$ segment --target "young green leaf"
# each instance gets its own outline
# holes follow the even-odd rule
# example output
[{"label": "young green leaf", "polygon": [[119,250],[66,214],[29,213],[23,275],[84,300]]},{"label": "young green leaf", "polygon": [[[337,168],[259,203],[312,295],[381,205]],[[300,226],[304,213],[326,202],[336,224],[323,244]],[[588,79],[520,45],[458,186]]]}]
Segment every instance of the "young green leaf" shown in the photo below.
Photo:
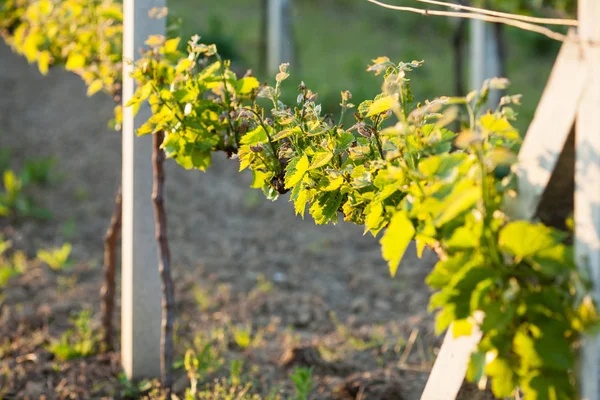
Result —
[{"label": "young green leaf", "polygon": [[408,217],[405,211],[398,211],[393,216],[390,223],[387,228],[384,235],[380,241],[383,257],[388,263],[391,277],[395,276],[399,264],[407,248],[414,236],[415,232],[414,226]]}]

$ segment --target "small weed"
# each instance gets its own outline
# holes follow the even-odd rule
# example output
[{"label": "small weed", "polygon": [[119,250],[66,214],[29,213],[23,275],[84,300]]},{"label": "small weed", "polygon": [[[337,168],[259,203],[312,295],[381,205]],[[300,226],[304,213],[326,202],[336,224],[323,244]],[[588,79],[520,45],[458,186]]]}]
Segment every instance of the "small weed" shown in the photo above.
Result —
[{"label": "small weed", "polygon": [[353,351],[364,351],[382,346],[385,342],[385,338],[379,334],[373,334],[373,336],[370,340],[366,340],[356,335],[352,334],[346,326],[340,322],[335,313],[331,312],[330,314],[330,318],[336,329],[337,334],[343,342],[342,346],[338,346],[338,351],[343,351],[348,348]]},{"label": "small weed", "polygon": [[28,161],[23,171],[19,174],[10,168],[10,152],[3,152],[0,155],[0,171],[2,174],[2,186],[0,189],[0,217],[30,217],[42,219],[48,219],[52,216],[50,212],[37,206],[31,196],[27,194],[27,188],[34,184],[38,185],[47,183],[49,179],[51,166],[48,161]]},{"label": "small weed", "polygon": [[44,185],[51,183],[52,177],[52,172],[56,164],[56,159],[50,157],[33,160],[30,160],[26,162],[24,169],[21,175],[21,179],[25,185],[31,184]]},{"label": "small weed", "polygon": [[175,368],[179,368],[183,365],[187,372],[191,382],[196,382],[200,380],[205,380],[207,376],[217,371],[223,367],[224,361],[220,352],[214,345],[213,340],[208,339],[203,335],[198,335],[194,340],[194,348],[187,351],[183,360],[175,363]]},{"label": "small weed", "polygon": [[230,361],[229,372],[229,383],[233,385],[240,385],[242,380],[242,374],[244,366],[244,360],[235,359]]},{"label": "small weed", "polygon": [[76,233],[76,225],[75,218],[71,217],[69,219],[60,226],[60,232],[65,238],[69,240],[75,237]]},{"label": "small weed", "polygon": [[203,312],[207,312],[213,307],[213,303],[211,298],[207,291],[199,286],[195,286],[193,290],[194,297],[199,306],[200,310]]},{"label": "small weed", "polygon": [[70,265],[69,258],[72,249],[72,245],[70,243],[66,243],[60,248],[56,248],[48,250],[38,250],[37,256],[40,261],[44,262],[54,270],[57,271],[69,266]]},{"label": "small weed", "polygon": [[28,261],[26,254],[22,251],[16,251],[9,257],[5,254],[12,246],[12,242],[4,239],[0,236],[0,288],[4,287],[11,278],[21,275],[24,271],[27,265]]},{"label": "small weed", "polygon": [[290,378],[294,384],[296,392],[294,399],[297,400],[308,400],[310,392],[312,388],[313,383],[312,374],[312,368],[298,367],[300,368],[295,368],[293,372],[290,376]]},{"label": "small weed", "polygon": [[248,348],[252,343],[252,332],[251,328],[247,327],[233,327],[233,337],[235,342],[240,348],[244,350]]},{"label": "small weed", "polygon": [[216,381],[211,385],[200,392],[192,383],[192,387],[186,390],[185,399],[218,400],[261,400],[260,396],[256,394],[251,394],[252,385],[248,383],[244,385],[228,383],[226,379],[221,379]]},{"label": "small weed", "polygon": [[68,275],[70,276],[59,276],[57,279],[57,285],[58,283],[57,291],[60,293],[64,293],[72,289],[76,286],[77,282],[77,276],[73,275]]},{"label": "small weed", "polygon": [[96,353],[98,344],[97,339],[91,327],[91,317],[92,315],[90,310],[83,310],[70,319],[75,328],[67,330],[62,336],[60,340],[52,344],[49,350],[54,354],[57,359],[64,361],[82,357],[87,357]]},{"label": "small weed", "polygon": [[257,278],[257,282],[256,286],[252,289],[248,295],[248,299],[251,301],[257,298],[262,294],[268,294],[273,290],[274,286],[272,282],[266,279],[263,274],[259,274]]},{"label": "small weed", "polygon": [[154,386],[152,381],[147,380],[143,380],[137,383],[132,381],[128,379],[126,375],[122,372],[119,376],[119,383],[122,385],[121,396],[125,398],[132,399],[136,399],[141,397],[141,395],[151,390]]}]

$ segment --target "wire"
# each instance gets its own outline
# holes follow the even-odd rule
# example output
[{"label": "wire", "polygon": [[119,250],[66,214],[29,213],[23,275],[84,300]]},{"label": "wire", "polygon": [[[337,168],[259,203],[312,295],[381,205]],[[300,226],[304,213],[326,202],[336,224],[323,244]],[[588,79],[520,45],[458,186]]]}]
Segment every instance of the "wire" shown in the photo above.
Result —
[{"label": "wire", "polygon": [[441,16],[468,19],[474,19],[489,22],[499,23],[516,27],[525,30],[542,34],[554,40],[563,42],[567,39],[566,35],[556,32],[548,28],[531,23],[500,17],[475,13],[457,12],[423,9],[419,8],[402,6],[396,6],[384,3],[377,0],[367,0],[367,1],[382,7],[398,11],[402,11],[415,13],[426,16]]}]

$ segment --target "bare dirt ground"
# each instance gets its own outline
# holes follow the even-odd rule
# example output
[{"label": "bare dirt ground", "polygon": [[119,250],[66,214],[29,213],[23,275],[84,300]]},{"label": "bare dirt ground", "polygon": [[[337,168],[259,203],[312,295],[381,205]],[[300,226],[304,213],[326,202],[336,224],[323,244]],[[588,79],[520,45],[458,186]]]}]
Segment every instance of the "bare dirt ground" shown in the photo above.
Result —
[{"label": "bare dirt ground", "polygon": [[[285,198],[271,204],[259,192],[249,188],[250,176],[237,173],[238,163],[216,154],[213,167],[206,173],[186,171],[169,161],[167,171],[167,207],[178,316],[176,329],[177,360],[182,357],[186,349],[209,341],[225,360],[245,359],[244,373],[263,394],[277,386],[284,395],[292,393],[288,377],[294,364],[312,367],[315,384],[310,399],[328,399],[343,396],[339,386],[347,383],[346,398],[377,399],[418,399],[428,374],[398,365],[404,355],[407,365],[423,368],[430,364],[441,341],[432,331],[432,317],[427,314],[428,290],[423,281],[436,260],[431,253],[418,260],[411,248],[394,279],[390,278],[376,239],[362,235],[362,228],[342,223],[336,226],[315,226],[314,221],[298,219]],[[107,227],[120,174],[121,148],[120,135],[106,128],[114,107],[110,99],[102,95],[86,98],[84,85],[76,76],[57,69],[43,78],[35,68],[0,44],[0,147],[10,147],[15,168],[29,158],[55,156],[60,179],[38,193],[38,200],[55,215],[50,222],[20,220],[11,224],[0,220],[0,230],[33,258],[36,250],[72,241],[75,266],[70,271],[54,272],[46,266],[34,262],[22,276],[12,280],[0,298],[0,398],[122,398],[125,388],[119,382],[119,351],[65,362],[57,361],[46,347],[69,327],[68,316],[75,311],[90,307],[98,324],[103,233]],[[237,326],[251,326],[253,342],[244,350],[231,341],[231,333]],[[188,383],[184,371],[177,371],[176,391],[181,394]],[[227,374],[228,361],[210,373],[210,379]],[[413,331],[417,339],[409,354],[405,345]],[[75,233],[67,237],[64,226],[70,220]]]}]

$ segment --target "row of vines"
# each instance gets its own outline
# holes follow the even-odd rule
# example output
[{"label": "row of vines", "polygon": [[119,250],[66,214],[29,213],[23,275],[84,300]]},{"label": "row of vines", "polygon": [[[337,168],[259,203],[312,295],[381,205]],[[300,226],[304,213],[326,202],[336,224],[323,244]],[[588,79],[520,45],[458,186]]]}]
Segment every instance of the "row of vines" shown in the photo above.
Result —
[{"label": "row of vines", "polygon": [[[395,63],[383,56],[373,61],[367,71],[382,77],[381,93],[373,99],[354,101],[350,92],[342,91],[338,114],[325,113],[318,101],[318,95],[303,82],[292,86],[287,65],[282,65],[273,85],[263,84],[249,73],[239,78],[231,69],[228,61],[220,58],[215,46],[201,43],[198,36],[186,42],[176,37],[151,36],[146,42],[147,50],[135,64],[136,93],[126,106],[137,108],[147,101],[153,114],[138,130],[139,135],[153,134],[162,154],[188,169],[208,170],[213,152],[224,152],[255,176],[251,187],[262,190],[271,201],[287,193],[297,215],[309,214],[317,224],[337,223],[339,219],[364,226],[365,232],[377,237],[393,277],[410,242],[415,240],[419,256],[428,247],[440,257],[426,281],[433,290],[429,310],[437,312],[436,330],[439,334],[451,325],[455,335],[468,335],[477,323],[484,336],[470,362],[467,377],[473,382],[489,376],[496,397],[510,397],[519,388],[528,399],[573,399],[576,389],[575,375],[576,353],[581,335],[597,328],[600,319],[589,293],[590,285],[575,266],[572,247],[565,242],[570,234],[531,221],[515,220],[505,213],[504,199],[516,196],[516,178],[511,172],[522,138],[513,125],[520,96],[505,96],[495,110],[485,108],[490,90],[506,90],[508,81],[494,78],[464,97],[440,97],[431,101],[415,101],[410,87],[418,84],[419,61]],[[122,34],[122,6],[109,0],[5,0],[0,7],[0,33],[7,43],[46,73],[50,65],[61,65],[83,77],[90,95],[102,90],[120,101]],[[282,103],[283,90],[297,90],[295,104]],[[121,107],[117,105],[114,126],[119,128]],[[109,297],[114,296],[114,283],[108,283]],[[164,17],[165,10],[155,10],[153,17]],[[118,233],[118,217],[113,222],[113,231]],[[479,323],[473,317],[481,312],[484,319]]]}]

